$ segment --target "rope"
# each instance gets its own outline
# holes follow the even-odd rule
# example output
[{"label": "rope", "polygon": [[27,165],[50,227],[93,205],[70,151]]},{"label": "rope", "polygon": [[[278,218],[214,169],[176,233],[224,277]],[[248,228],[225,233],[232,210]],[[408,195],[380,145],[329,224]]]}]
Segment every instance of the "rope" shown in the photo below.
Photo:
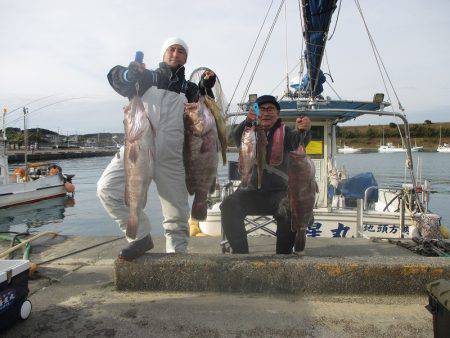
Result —
[{"label": "rope", "polygon": [[268,9],[266,13],[263,21],[260,27],[256,38],[254,42],[249,55],[244,66],[241,74],[236,85],[231,98],[229,102],[225,111],[225,115],[227,114],[230,106],[242,79],[243,76],[246,70],[248,64],[252,55],[258,40],[261,32],[264,26],[274,0],[272,0]]},{"label": "rope", "polygon": [[125,238],[125,236],[121,236],[121,237],[116,238],[103,242],[81,249],[71,252],[67,254],[41,262],[38,263],[38,265],[43,265],[72,255],[83,252],[96,247],[106,244]]},{"label": "rope", "polygon": [[326,82],[331,89],[337,97],[341,100],[342,100],[342,98],[333,87],[327,79]]},{"label": "rope", "polygon": [[267,36],[263,46],[259,55],[256,63],[251,75],[248,83],[244,92],[241,102],[243,104],[247,95],[254,78],[254,77],[259,66],[261,60],[263,56],[269,40],[274,28],[277,21],[285,0],[282,0],[270,29]]},{"label": "rope", "polygon": [[286,68],[286,95],[288,95],[290,91],[289,86],[289,73],[288,68],[289,70],[288,57],[288,36],[287,17],[287,3],[286,1],[284,7],[285,27],[285,48]]},{"label": "rope", "polygon": [[330,41],[334,35],[337,25],[338,21],[341,8],[342,0],[340,0],[339,4],[338,11],[334,27],[333,31],[331,35],[328,39],[328,41]]},{"label": "rope", "polygon": [[[282,80],[275,86],[277,87],[274,87],[270,94],[272,95],[275,91],[285,80],[287,76],[284,76]],[[302,61],[301,59],[289,72],[288,75],[289,75],[299,66]]]},{"label": "rope", "polygon": [[[384,71],[398,102],[399,109],[404,110],[400,102],[392,83],[382,60],[379,52],[376,46],[365,19],[362,9],[360,5],[359,0],[354,0],[359,13],[363,21],[363,23],[367,32],[374,56],[377,63],[378,69],[389,100],[392,104],[392,100],[390,95],[390,91],[388,90],[385,78],[383,74],[382,67]],[[402,142],[402,147],[405,147],[405,142],[399,125],[396,123],[397,128]],[[391,106],[393,112],[395,115],[395,109]],[[404,136],[408,137],[407,135]]]}]

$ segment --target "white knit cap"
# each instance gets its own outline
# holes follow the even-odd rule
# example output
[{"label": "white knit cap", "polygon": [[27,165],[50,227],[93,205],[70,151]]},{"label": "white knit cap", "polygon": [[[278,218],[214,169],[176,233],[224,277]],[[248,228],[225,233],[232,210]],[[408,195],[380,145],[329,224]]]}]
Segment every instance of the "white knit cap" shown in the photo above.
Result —
[{"label": "white knit cap", "polygon": [[185,41],[180,38],[175,37],[171,37],[167,39],[166,39],[162,46],[161,51],[161,57],[163,58],[166,51],[169,47],[176,44],[181,45],[186,51],[187,56],[189,52],[189,49]]}]

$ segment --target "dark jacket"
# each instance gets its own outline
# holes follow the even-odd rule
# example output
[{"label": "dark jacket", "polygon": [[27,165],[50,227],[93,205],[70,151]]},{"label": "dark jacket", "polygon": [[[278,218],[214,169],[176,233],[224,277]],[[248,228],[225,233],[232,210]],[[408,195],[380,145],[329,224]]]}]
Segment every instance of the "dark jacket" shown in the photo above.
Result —
[{"label": "dark jacket", "polygon": [[[207,81],[201,78],[199,86],[185,79],[185,70],[184,66],[174,69],[170,68],[166,63],[161,62],[156,70],[150,70],[146,69],[143,73],[139,81],[139,96],[142,96],[150,87],[155,86],[160,89],[172,91],[178,93],[184,93],[189,102],[197,102],[200,94],[207,92],[212,96],[212,90],[205,90],[205,86],[211,85],[211,79]],[[108,72],[108,81],[114,90],[121,95],[131,99],[136,93],[136,88],[134,83],[125,80],[124,75],[128,67],[116,66]]]},{"label": "dark jacket", "polygon": [[[301,132],[297,130],[293,130],[287,126],[285,126],[283,162],[278,166],[274,167],[275,169],[280,171],[287,175],[288,167],[288,162],[289,152],[298,148],[299,144],[303,144],[304,148],[307,146],[311,138],[311,132],[307,131]],[[261,187],[261,190],[270,191],[287,190],[287,183],[286,179],[275,173],[264,170]],[[281,125],[281,119],[278,119],[277,121],[267,133],[267,139],[268,141],[266,159],[268,166],[270,159],[273,142],[274,131]],[[237,145],[240,147],[242,135],[246,126],[251,126],[251,123],[245,120],[234,129],[232,134]],[[250,185],[251,188],[257,188],[257,175],[256,164],[253,169]]]}]

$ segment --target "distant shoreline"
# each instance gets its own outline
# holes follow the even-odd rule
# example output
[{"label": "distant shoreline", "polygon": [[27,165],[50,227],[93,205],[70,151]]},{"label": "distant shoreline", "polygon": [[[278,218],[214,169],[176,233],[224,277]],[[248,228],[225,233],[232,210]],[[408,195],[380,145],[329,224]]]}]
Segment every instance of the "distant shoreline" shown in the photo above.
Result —
[{"label": "distant shoreline", "polygon": [[[27,158],[27,162],[34,162],[54,160],[76,158],[98,157],[107,156],[113,156],[117,151],[117,149],[111,148],[77,149],[72,149],[52,149],[38,150],[28,151]],[[9,163],[24,163],[24,150],[7,150],[8,160]]]}]

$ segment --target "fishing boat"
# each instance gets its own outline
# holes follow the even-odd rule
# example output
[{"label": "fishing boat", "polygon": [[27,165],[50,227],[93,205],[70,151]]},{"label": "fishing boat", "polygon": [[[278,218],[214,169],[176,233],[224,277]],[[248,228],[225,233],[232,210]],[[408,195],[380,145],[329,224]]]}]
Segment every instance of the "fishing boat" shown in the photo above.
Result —
[{"label": "fishing boat", "polygon": [[13,168],[11,175],[8,160],[8,156],[6,152],[6,138],[2,135],[0,138],[0,208],[7,208],[54,198],[65,196],[70,193],[73,194],[75,189],[72,183],[72,179],[74,175],[66,175],[58,165],[51,163],[30,163],[25,162],[24,166]]},{"label": "fishing boat", "polygon": [[[349,100],[325,98],[321,95],[324,75],[320,69],[333,11],[335,10],[337,0],[301,0],[300,5],[305,51],[306,73],[298,77],[304,79],[297,84],[294,92],[289,91],[289,73],[286,74],[287,90],[279,101],[281,117],[286,124],[293,124],[298,116],[308,116],[312,122],[312,138],[306,149],[316,168],[316,179],[319,188],[314,209],[314,221],[307,229],[307,237],[313,238],[320,237],[353,238],[361,237],[406,238],[416,236],[420,227],[418,219],[425,218],[436,225],[440,223],[440,216],[429,210],[430,186],[427,181],[419,182],[416,177],[413,168],[411,141],[408,122],[399,102],[399,110],[394,110],[392,103],[384,100],[384,93],[375,93],[372,100]],[[336,135],[339,124],[366,116],[377,116],[400,120],[403,124],[403,140],[405,148],[397,148],[388,143],[384,149],[405,153],[407,170],[409,177],[406,182],[398,182],[393,186],[380,186],[372,173],[368,172],[349,177],[344,170],[339,168],[336,161],[337,148]],[[208,210],[207,220],[199,223],[201,231],[209,235],[221,236],[221,215],[219,207],[222,199],[236,189],[239,185],[239,179],[230,174],[228,180],[222,183],[222,189],[217,189],[211,200],[211,206]],[[275,227],[265,215],[247,217],[247,224],[256,226],[254,233],[258,234],[263,229],[273,231]],[[234,116],[245,116],[256,95],[248,95],[248,101],[240,103],[241,111],[227,113],[227,117]],[[232,166],[236,167],[236,163],[230,162],[229,172],[233,172]],[[375,55],[380,58],[378,50],[372,46]],[[284,1],[282,1],[277,13],[281,11]],[[223,249],[227,242],[223,240]]]},{"label": "fishing boat", "polygon": [[347,154],[352,154],[361,152],[361,148],[353,148],[344,144],[344,146],[342,147],[338,147],[337,149],[338,153]]}]

